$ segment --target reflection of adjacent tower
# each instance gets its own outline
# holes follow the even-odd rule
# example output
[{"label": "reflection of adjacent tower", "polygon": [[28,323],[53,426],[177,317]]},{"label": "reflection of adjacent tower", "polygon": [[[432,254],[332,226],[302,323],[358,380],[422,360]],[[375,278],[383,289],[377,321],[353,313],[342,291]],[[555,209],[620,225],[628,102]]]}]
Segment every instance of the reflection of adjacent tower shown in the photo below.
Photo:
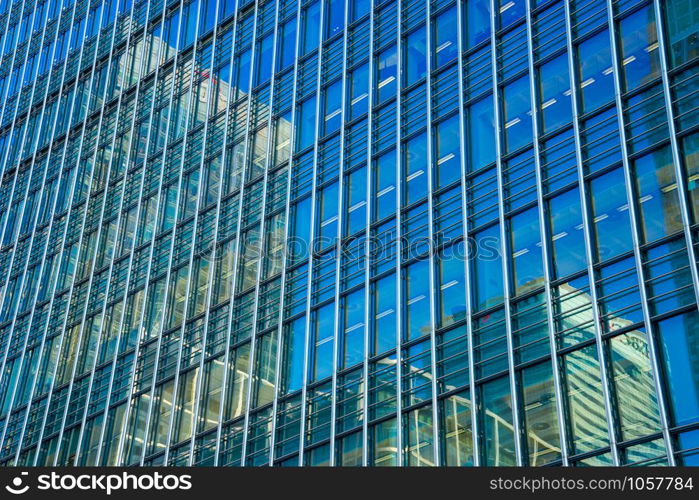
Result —
[{"label": "reflection of adjacent tower", "polygon": [[663,20],[669,24],[666,33],[674,33],[673,40],[669,40],[669,50],[671,54],[682,54],[684,60],[689,61],[699,55],[699,9],[695,0],[674,0],[664,2],[663,8],[667,10]]},{"label": "reflection of adjacent tower", "polygon": [[[619,423],[630,435],[644,435],[658,428],[657,402],[653,380],[649,373],[650,366],[649,351],[645,332],[632,330],[615,338],[613,348],[608,350],[612,366],[608,373],[613,382],[616,407],[615,418],[623,421]],[[600,383],[599,355],[594,344],[565,357],[563,395],[568,416],[570,438],[586,442],[590,448],[599,447],[599,438],[606,440],[608,426],[603,392]],[[551,421],[550,404],[555,395],[549,391],[550,380],[543,380],[538,384],[523,387],[522,401],[530,401],[526,409],[527,421],[532,424],[525,431],[530,459],[538,456],[544,464],[549,454],[560,452],[560,439],[557,425]],[[559,317],[565,318],[564,324],[558,326],[558,331],[568,331],[568,342],[574,345],[590,338],[591,330],[575,326],[593,324],[591,297],[566,284],[561,292],[572,298],[562,302],[563,308]],[[452,446],[471,446],[470,414],[471,400],[461,396],[453,396],[445,403],[451,405],[443,424],[448,437],[453,437]],[[515,431],[507,417],[485,409],[486,424],[482,427],[492,430],[492,436],[485,436],[494,448],[499,446],[498,439],[502,430],[511,434]],[[626,327],[633,322],[622,318],[610,318],[609,323],[612,330]],[[511,394],[506,394],[499,407],[511,408]],[[464,450],[450,450],[460,456]],[[501,463],[495,463],[491,465],[508,465]]]},{"label": "reflection of adjacent tower", "polygon": [[[655,166],[655,181],[660,190],[663,218],[663,222],[667,233],[671,233],[682,229],[682,220],[678,201],[677,186],[673,162],[668,148],[663,148],[650,154],[652,162]],[[653,195],[649,194],[641,197],[639,202],[644,203],[650,199]]]},{"label": "reflection of adjacent tower", "polygon": [[[608,375],[615,391],[617,410],[617,419],[623,413],[626,427],[632,427],[639,430],[642,435],[658,428],[657,402],[653,380],[649,373],[651,365],[646,333],[638,330],[632,330],[612,340],[614,346],[607,350],[611,366]],[[600,384],[599,358],[596,348],[576,351],[577,355],[566,357],[566,373],[569,410],[572,414],[570,419],[575,428],[575,434],[582,436],[593,435],[601,429],[606,429],[606,417],[602,390]],[[570,294],[573,298],[564,302],[564,310],[580,312],[568,318],[563,314],[569,324],[562,327],[566,329],[575,325],[593,324],[591,297],[586,293],[576,293],[574,288],[567,284],[562,286],[562,293]],[[630,325],[632,321],[619,317],[607,316],[607,322],[610,330],[617,330]],[[588,333],[581,330],[579,339],[571,339],[573,343],[588,337]],[[572,399],[577,404],[570,404]]]}]

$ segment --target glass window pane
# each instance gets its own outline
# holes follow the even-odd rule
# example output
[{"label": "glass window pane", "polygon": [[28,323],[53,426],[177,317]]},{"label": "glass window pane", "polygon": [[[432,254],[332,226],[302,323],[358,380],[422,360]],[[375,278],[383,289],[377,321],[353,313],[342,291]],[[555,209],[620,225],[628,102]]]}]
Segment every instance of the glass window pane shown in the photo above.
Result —
[{"label": "glass window pane", "polygon": [[652,4],[641,9],[620,21],[619,27],[621,42],[621,64],[624,89],[631,90],[658,77],[660,68],[658,50],[658,43],[655,22],[655,17]]},{"label": "glass window pane", "polygon": [[442,416],[441,434],[442,442],[443,466],[464,466],[473,465],[473,447],[472,424],[470,392],[467,390],[441,400]]},{"label": "glass window pane", "polygon": [[406,37],[405,41],[403,69],[404,73],[404,86],[407,87],[425,77],[427,72],[427,51],[426,28],[423,24],[423,26],[412,32]]},{"label": "glass window pane", "polygon": [[429,335],[431,331],[430,304],[430,294],[429,261],[423,260],[410,265],[405,270],[405,293],[404,295],[406,320],[404,338],[409,339],[418,338],[425,335]]},{"label": "glass window pane", "polygon": [[459,116],[458,114],[438,124],[435,129],[435,149],[434,153],[435,177],[435,187],[445,186],[459,179],[461,174],[460,153],[460,143],[461,133],[459,125]]},{"label": "glass window pane", "polygon": [[627,440],[635,439],[661,430],[654,382],[652,377],[648,346],[645,333],[635,330],[612,338],[609,343],[611,352],[612,375],[614,382],[614,393],[616,400],[616,407],[620,422],[620,428],[622,439]]},{"label": "glass window pane", "polygon": [[696,422],[699,417],[699,381],[698,372],[696,368],[699,357],[699,315],[695,310],[658,322],[656,327],[659,338],[660,349],[663,363],[667,394],[669,399],[672,421],[676,426]]},{"label": "glass window pane", "polygon": [[491,95],[469,106],[467,114],[468,118],[467,142],[466,149],[469,154],[468,170],[472,172],[476,171],[485,166],[495,161],[495,138],[494,111],[492,97]]},{"label": "glass window pane", "polygon": [[529,77],[525,76],[511,83],[504,88],[503,93],[503,126],[505,133],[505,137],[504,152],[512,152],[532,142],[530,86]]},{"label": "glass window pane", "polygon": [[524,411],[524,422],[529,466],[538,466],[560,459],[560,440],[557,416],[553,372],[551,362],[548,361],[528,368],[521,371],[522,397],[522,403]]},{"label": "glass window pane", "polygon": [[515,449],[515,441],[510,383],[508,377],[502,377],[481,386],[480,397],[481,403],[479,407],[480,437],[479,441],[482,466],[516,466]]},{"label": "glass window pane", "polygon": [[605,260],[632,249],[632,242],[624,177],[621,169],[617,169],[593,180],[590,185],[592,212],[592,228],[595,238],[597,260]]},{"label": "glass window pane", "polygon": [[537,208],[535,207],[513,217],[510,222],[512,251],[513,287],[515,294],[520,294],[543,285],[543,270],[540,227]]},{"label": "glass window pane", "polygon": [[565,390],[567,398],[569,437],[573,453],[581,453],[593,450],[608,445],[608,433],[603,394],[600,389],[601,384],[599,363],[595,344],[565,355],[563,363],[565,374]]},{"label": "glass window pane", "polygon": [[666,146],[633,161],[633,169],[635,177],[641,223],[642,235],[645,242],[651,242],[672,233],[683,230],[673,164],[669,147]]},{"label": "glass window pane", "polygon": [[605,30],[582,42],[578,47],[578,84],[580,88],[579,94],[581,103],[581,112],[589,112],[614,99],[614,90],[613,69],[611,59],[609,32]]},{"label": "glass window pane", "polygon": [[543,133],[548,133],[572,121],[570,82],[567,53],[564,53],[540,67],[538,77],[540,96],[541,122],[540,127]]},{"label": "glass window pane", "polygon": [[434,39],[433,46],[434,53],[433,68],[437,68],[454,59],[458,53],[458,43],[457,39],[458,29],[457,22],[458,18],[456,7],[452,7],[439,15],[434,22],[433,27],[433,35]]},{"label": "glass window pane", "polygon": [[499,225],[495,225],[474,235],[474,253],[471,254],[474,284],[472,289],[474,294],[474,304],[477,311],[501,303],[503,299],[503,286],[501,252]]},{"label": "glass window pane", "polygon": [[553,250],[552,256],[554,271],[554,278],[564,277],[585,268],[587,264],[585,246],[579,190],[575,188],[555,197],[549,201],[549,211],[551,222],[551,235]]}]

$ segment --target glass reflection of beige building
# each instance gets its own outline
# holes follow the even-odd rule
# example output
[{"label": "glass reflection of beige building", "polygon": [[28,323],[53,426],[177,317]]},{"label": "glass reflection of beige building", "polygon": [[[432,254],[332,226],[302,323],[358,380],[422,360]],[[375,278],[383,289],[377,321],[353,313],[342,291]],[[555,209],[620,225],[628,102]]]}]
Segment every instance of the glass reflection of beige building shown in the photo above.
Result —
[{"label": "glass reflection of beige building", "polygon": [[[616,431],[623,440],[634,439],[660,429],[656,392],[652,376],[646,333],[638,330],[631,330],[604,342],[610,358],[609,376],[612,381],[613,411],[620,426]],[[592,344],[560,358],[563,377],[565,418],[571,448],[576,454],[600,448],[608,442],[608,428],[604,394],[601,384],[599,358],[596,345]],[[546,464],[560,456],[561,448],[555,405],[556,396],[549,366],[551,361],[545,361],[540,376],[530,376],[527,368],[517,373],[524,418],[523,422],[524,444],[530,465]],[[477,410],[481,428],[481,448],[491,450],[489,465],[513,465],[514,450],[511,396],[508,385],[497,398],[497,402],[480,403]],[[446,462],[453,465],[469,463],[472,459],[473,449],[471,417],[471,400],[466,390],[465,395],[458,394],[445,400],[443,411],[443,424],[445,428],[444,452],[448,455]],[[579,292],[569,285],[563,285],[564,293],[570,294],[574,299],[563,302],[567,311],[561,311],[570,325],[558,325],[561,331],[572,325],[589,324],[593,321],[589,294]],[[632,322],[623,318],[610,318],[611,330],[623,329]],[[573,343],[587,340],[588,333],[579,329],[579,338],[567,338],[566,342]],[[663,451],[651,445],[647,451],[649,457]],[[536,382],[528,384],[528,378]],[[416,447],[416,459],[420,458]]]}]

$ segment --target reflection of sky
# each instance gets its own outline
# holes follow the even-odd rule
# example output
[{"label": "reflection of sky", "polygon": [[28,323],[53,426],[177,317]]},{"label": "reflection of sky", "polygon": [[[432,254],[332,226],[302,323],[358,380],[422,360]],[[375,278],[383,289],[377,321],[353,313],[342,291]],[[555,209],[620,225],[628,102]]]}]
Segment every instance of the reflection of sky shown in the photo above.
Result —
[{"label": "reflection of sky", "polygon": [[675,316],[659,323],[658,329],[661,336],[663,352],[666,363],[669,389],[671,396],[677,425],[681,425],[695,420],[699,414],[699,387],[697,387],[697,376],[693,367],[692,355],[696,357],[699,353],[690,351],[690,347],[696,351],[699,344],[699,339],[695,338],[697,334],[697,326],[699,319],[696,312],[685,315]]}]

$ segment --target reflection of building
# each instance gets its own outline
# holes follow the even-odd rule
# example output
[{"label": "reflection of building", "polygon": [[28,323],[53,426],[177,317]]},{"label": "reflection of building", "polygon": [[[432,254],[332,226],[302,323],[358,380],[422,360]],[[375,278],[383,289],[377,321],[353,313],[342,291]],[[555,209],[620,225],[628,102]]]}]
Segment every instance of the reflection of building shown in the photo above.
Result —
[{"label": "reflection of building", "polygon": [[[610,356],[610,375],[613,380],[613,404],[624,438],[630,439],[660,428],[656,393],[650,369],[650,357],[645,333],[635,330],[631,330],[606,342]],[[564,397],[567,416],[567,432],[577,447],[595,447],[598,440],[605,440],[608,431],[604,397],[600,385],[599,356],[593,346],[579,351],[579,355],[565,357],[562,366],[566,387]],[[524,408],[526,444],[531,465],[542,464],[556,459],[561,451],[559,431],[556,419],[554,384],[549,370],[549,376],[531,385],[526,384],[526,377],[520,378],[522,404]],[[448,398],[444,412],[450,453],[454,454],[449,463],[471,462],[473,449],[471,438],[471,401],[469,397],[457,395]],[[503,393],[496,407],[506,411],[502,414],[487,407],[479,407],[478,412],[486,427],[492,430],[492,436],[484,436],[500,454],[496,454],[492,465],[507,465],[514,452],[512,438],[514,428],[511,417],[511,396]],[[559,312],[567,321],[557,327],[561,331],[576,330],[575,326],[592,322],[589,294],[581,293],[566,284],[563,293],[572,295],[573,299],[564,302],[565,309]],[[634,323],[620,318],[615,318],[609,322],[615,330]],[[589,339],[584,332],[578,330],[579,337],[568,338],[567,342],[582,342]]]},{"label": "reflection of building", "polygon": [[574,465],[690,462],[691,433],[699,430],[699,337],[696,305],[698,141],[696,112],[697,7],[686,0],[648,1],[609,15],[597,2],[548,2],[526,15],[524,0],[507,1],[491,13],[491,0],[412,2],[329,0],[234,2],[124,3],[112,13],[77,0],[61,10],[31,9],[29,2],[0,2],[3,49],[0,68],[0,465]]}]

